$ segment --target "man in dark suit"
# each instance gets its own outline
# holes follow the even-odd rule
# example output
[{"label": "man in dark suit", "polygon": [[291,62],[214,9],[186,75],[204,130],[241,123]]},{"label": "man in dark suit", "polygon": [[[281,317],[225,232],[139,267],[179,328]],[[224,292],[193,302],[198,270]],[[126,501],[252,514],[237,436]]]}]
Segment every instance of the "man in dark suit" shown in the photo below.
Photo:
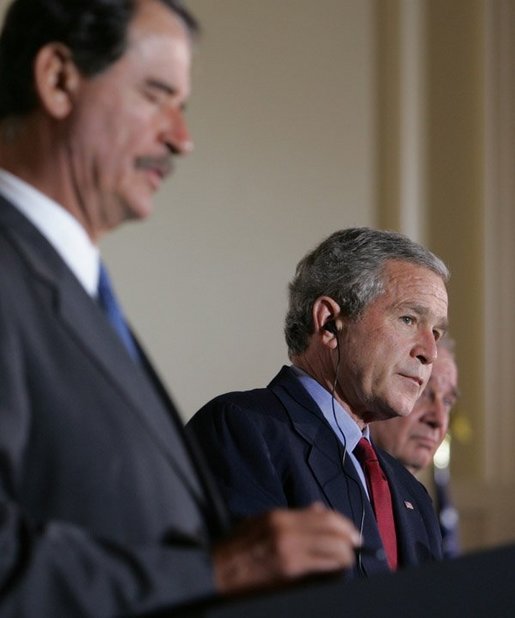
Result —
[{"label": "man in dark suit", "polygon": [[186,153],[192,148],[183,113],[188,94],[192,39],[197,23],[177,0],[14,0],[7,15],[0,44],[0,616],[31,617],[120,616],[283,581],[314,572],[331,571],[352,565],[359,535],[350,522],[328,510],[317,508],[269,513],[228,535],[224,506],[184,434],[176,412],[145,355],[125,323],[100,260],[97,239],[128,219],[142,219],[151,212],[153,194],[172,169],[172,156]]},{"label": "man in dark suit", "polygon": [[441,558],[441,538],[432,505],[424,487],[400,464],[385,452],[371,449],[368,422],[409,414],[428,381],[437,352],[436,343],[445,331],[447,319],[446,267],[435,255],[400,234],[355,227],[331,235],[300,262],[290,289],[290,302],[285,331],[292,367],[284,367],[265,389],[232,393],[215,398],[196,414],[187,426],[200,442],[235,519],[257,514],[273,507],[305,506],[319,502],[347,516],[362,533],[364,544],[353,574],[368,574]]}]

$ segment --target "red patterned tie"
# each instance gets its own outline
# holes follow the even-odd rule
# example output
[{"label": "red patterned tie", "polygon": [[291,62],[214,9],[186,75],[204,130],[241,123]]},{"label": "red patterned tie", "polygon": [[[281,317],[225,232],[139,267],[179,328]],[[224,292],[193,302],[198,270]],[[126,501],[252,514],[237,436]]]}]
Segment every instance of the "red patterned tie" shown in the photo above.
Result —
[{"label": "red patterned tie", "polygon": [[374,448],[366,438],[361,438],[354,450],[354,454],[360,463],[365,473],[366,478],[372,505],[374,510],[379,531],[386,554],[389,566],[394,571],[397,567],[397,543],[395,525],[393,514],[391,495],[388,482],[381,468]]}]

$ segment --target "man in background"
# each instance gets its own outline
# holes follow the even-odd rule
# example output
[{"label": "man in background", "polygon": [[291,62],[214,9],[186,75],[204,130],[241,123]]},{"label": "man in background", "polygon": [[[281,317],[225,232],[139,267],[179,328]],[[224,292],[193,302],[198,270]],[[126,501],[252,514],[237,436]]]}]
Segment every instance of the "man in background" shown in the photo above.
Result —
[{"label": "man in background", "polygon": [[223,505],[206,471],[186,439],[177,412],[121,312],[97,247],[100,237],[126,221],[143,219],[151,213],[154,193],[173,169],[174,156],[188,153],[192,146],[183,112],[190,92],[191,45],[198,25],[179,0],[13,0],[0,37],[0,551],[0,615],[4,617],[104,617],[140,613],[205,598],[289,581],[300,576],[351,567],[360,537],[351,522],[319,505],[297,511],[279,510],[247,523],[229,534]]},{"label": "man in background", "polygon": [[[451,411],[458,397],[458,371],[453,351],[454,343],[447,335],[438,342],[438,356],[433,365],[432,373],[427,385],[411,413],[405,417],[398,417],[384,422],[372,423],[370,427],[374,442],[400,461],[412,474],[417,475],[429,470],[432,475],[433,457],[444,439],[448,429]],[[444,557],[455,557],[459,552],[459,545],[457,535],[457,514],[448,497],[448,469],[434,471],[435,497],[443,540]]]},{"label": "man in background", "polygon": [[372,445],[368,426],[372,422],[409,414],[424,389],[437,355],[437,342],[445,332],[447,321],[447,268],[434,254],[400,234],[363,228],[352,228],[334,233],[300,261],[291,285],[285,332],[291,366],[283,368],[266,388],[222,395],[205,405],[186,426],[200,442],[235,520],[280,507],[303,507],[320,502],[351,519],[360,531],[368,551],[358,551],[358,562],[351,575],[366,575],[441,558],[441,537],[431,502],[423,486],[397,461]]}]

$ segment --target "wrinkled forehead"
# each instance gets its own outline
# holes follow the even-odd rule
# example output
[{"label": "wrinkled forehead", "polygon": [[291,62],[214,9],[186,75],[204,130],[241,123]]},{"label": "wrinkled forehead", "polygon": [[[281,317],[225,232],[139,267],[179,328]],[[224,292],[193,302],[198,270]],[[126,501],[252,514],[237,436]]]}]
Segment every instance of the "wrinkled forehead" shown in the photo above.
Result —
[{"label": "wrinkled forehead", "polygon": [[415,307],[422,313],[431,313],[436,320],[442,321],[442,326],[446,328],[447,324],[448,295],[445,280],[438,274],[424,266],[410,262],[398,260],[392,260],[386,264],[384,270],[382,295],[394,306],[400,306],[404,305]]},{"label": "wrinkled forehead", "polygon": [[434,270],[427,265],[419,262],[408,259],[394,258],[386,260],[383,264],[380,272],[384,283],[388,283],[391,279],[410,280],[426,279],[433,280],[438,280],[443,288],[447,290],[447,283],[442,274]]}]

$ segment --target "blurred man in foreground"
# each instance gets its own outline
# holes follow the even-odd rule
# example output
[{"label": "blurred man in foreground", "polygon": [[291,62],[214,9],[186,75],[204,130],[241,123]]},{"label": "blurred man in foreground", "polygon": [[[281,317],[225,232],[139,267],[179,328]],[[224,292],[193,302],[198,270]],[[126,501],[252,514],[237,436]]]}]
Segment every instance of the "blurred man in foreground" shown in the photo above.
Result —
[{"label": "blurred man in foreground", "polygon": [[201,598],[275,584],[309,574],[343,569],[354,564],[354,548],[361,542],[358,532],[348,520],[318,505],[297,512],[282,510],[267,514],[228,534],[224,508],[207,472],[185,437],[179,416],[122,313],[99,254],[98,239],[125,221],[143,219],[152,212],[154,194],[173,169],[173,159],[192,150],[184,112],[190,89],[191,44],[198,26],[179,0],[13,0],[0,37],[0,551],[0,614],[3,618],[120,616],[188,603]]}]

